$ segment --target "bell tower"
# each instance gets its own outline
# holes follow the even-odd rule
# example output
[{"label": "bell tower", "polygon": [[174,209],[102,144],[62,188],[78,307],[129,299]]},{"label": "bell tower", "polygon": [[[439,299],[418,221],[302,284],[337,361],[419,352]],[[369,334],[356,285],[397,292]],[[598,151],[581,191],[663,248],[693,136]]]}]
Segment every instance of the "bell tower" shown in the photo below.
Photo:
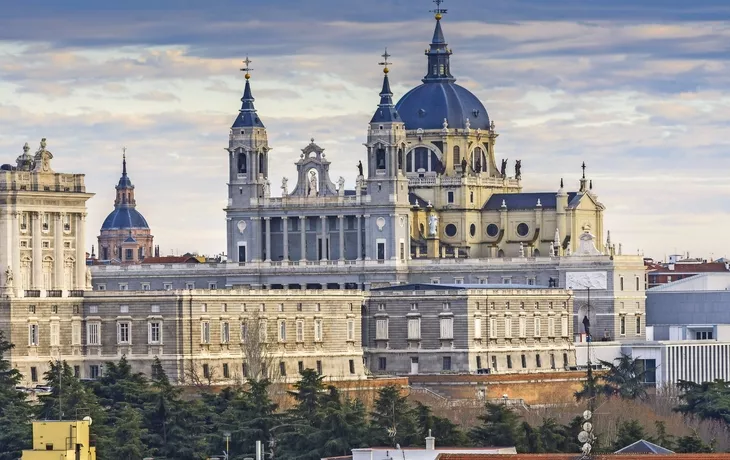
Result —
[{"label": "bell tower", "polygon": [[228,210],[250,207],[252,199],[262,198],[268,175],[268,155],[269,149],[266,128],[258,115],[254,106],[254,98],[252,94],[250,80],[252,70],[250,66],[251,61],[248,57],[243,61],[245,65],[241,70],[245,73],[245,87],[243,95],[241,109],[230,130],[228,151],[229,155],[229,177]]}]

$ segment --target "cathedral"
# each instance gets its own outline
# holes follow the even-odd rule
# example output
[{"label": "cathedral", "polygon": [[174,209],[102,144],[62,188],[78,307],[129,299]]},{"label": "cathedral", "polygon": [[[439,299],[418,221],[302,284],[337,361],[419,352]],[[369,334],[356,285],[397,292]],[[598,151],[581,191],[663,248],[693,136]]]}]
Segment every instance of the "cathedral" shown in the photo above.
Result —
[{"label": "cathedral", "polygon": [[230,168],[227,215],[228,254],[231,261],[241,263],[265,261],[329,261],[386,260],[405,265],[412,258],[491,258],[557,256],[579,251],[581,234],[590,234],[596,255],[612,250],[603,241],[603,208],[585,175],[585,165],[576,191],[566,190],[562,181],[556,191],[522,193],[521,161],[515,162],[513,175],[508,170],[507,159],[498,163],[496,127],[481,101],[467,89],[457,84],[450,63],[451,51],[446,42],[438,12],[431,45],[426,52],[427,72],[420,85],[408,91],[395,105],[390,87],[387,50],[380,101],[368,127],[365,166],[360,161],[355,190],[345,190],[343,178],[333,184],[324,150],[313,142],[304,148],[296,164],[297,182],[290,191],[287,177],[282,181],[280,198],[271,196],[271,185],[268,178],[268,144],[266,128],[256,110],[248,71],[241,110],[231,129],[228,149]]}]

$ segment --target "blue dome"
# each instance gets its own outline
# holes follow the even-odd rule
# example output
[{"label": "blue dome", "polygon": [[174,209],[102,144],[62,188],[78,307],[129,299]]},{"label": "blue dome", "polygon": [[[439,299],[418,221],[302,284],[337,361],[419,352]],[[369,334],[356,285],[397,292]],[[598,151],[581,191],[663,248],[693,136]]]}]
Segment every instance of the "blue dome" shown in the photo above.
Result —
[{"label": "blue dome", "polygon": [[395,107],[408,130],[415,130],[420,128],[425,130],[442,129],[444,119],[448,120],[448,128],[465,129],[467,117],[470,122],[470,128],[488,130],[490,126],[490,120],[486,109],[476,96],[465,88],[450,81],[440,80],[442,81],[429,81],[411,90],[402,97]]},{"label": "blue dome", "polygon": [[147,221],[135,208],[127,207],[119,207],[109,214],[103,223],[101,228],[102,230],[121,229],[149,229]]}]

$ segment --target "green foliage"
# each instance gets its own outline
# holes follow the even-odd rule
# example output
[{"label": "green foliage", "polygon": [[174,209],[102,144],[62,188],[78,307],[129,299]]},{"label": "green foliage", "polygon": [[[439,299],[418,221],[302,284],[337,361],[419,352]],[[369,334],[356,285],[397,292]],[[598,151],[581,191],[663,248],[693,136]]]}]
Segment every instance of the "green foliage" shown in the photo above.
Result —
[{"label": "green foliage", "polygon": [[423,440],[430,435],[436,438],[439,447],[459,447],[464,445],[467,441],[465,433],[460,430],[458,426],[446,418],[440,417],[433,415],[431,408],[418,402],[415,408],[415,414],[417,422],[418,433],[418,437]]},{"label": "green foliage", "polygon": [[714,441],[707,445],[700,437],[696,430],[691,436],[678,437],[674,450],[677,453],[712,453],[714,450]]},{"label": "green foliage", "polygon": [[636,420],[629,420],[621,423],[618,428],[617,437],[612,447],[612,451],[617,451],[635,442],[643,439],[651,442],[653,440],[647,437],[642,425]]},{"label": "green foliage", "polygon": [[485,406],[485,413],[477,417],[482,423],[474,428],[469,432],[469,438],[474,445],[479,447],[494,446],[515,446],[519,452],[523,452],[527,450],[524,432],[519,421],[519,415],[507,406],[501,404],[487,403]]},{"label": "green foliage", "polygon": [[370,433],[371,445],[392,446],[399,444],[403,447],[415,445],[422,442],[419,436],[416,424],[416,414],[404,395],[402,395],[399,388],[393,385],[389,385],[380,389],[371,414],[370,427]]},{"label": "green foliage", "polygon": [[2,331],[0,331],[0,428],[0,460],[14,460],[20,457],[22,449],[31,443],[31,438],[30,416],[32,412],[30,406],[26,401],[25,394],[15,388],[21,380],[21,374],[14,368],[6,357],[14,346],[5,339]]},{"label": "green foliage", "polygon": [[719,379],[712,382],[704,382],[700,384],[687,381],[680,380],[678,386],[681,392],[681,402],[674,410],[686,415],[698,417],[703,420],[715,420],[723,422],[727,425],[730,425],[730,382]]},{"label": "green foliage", "polygon": [[628,355],[622,353],[620,357],[615,359],[615,362],[599,361],[602,365],[608,368],[607,372],[600,378],[605,382],[601,389],[607,396],[618,396],[623,399],[632,400],[645,400],[647,396],[646,386],[644,382],[647,371],[643,367],[642,361],[638,358],[632,358]]},{"label": "green foliage", "polygon": [[656,434],[654,442],[659,445],[665,448],[670,450],[674,450],[675,441],[673,436],[667,433],[666,428],[665,422],[661,421],[655,421],[655,428]]}]

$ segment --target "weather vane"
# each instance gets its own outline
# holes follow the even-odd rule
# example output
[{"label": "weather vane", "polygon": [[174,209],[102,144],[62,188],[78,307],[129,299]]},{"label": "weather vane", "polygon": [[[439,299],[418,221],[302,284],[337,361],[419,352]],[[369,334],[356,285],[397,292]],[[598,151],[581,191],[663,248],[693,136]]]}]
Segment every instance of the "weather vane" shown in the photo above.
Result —
[{"label": "weather vane", "polygon": [[387,74],[389,71],[388,66],[392,64],[392,63],[388,61],[388,58],[392,56],[388,53],[387,48],[387,46],[383,55],[380,55],[384,58],[383,62],[380,62],[379,65],[384,66],[383,72]]},{"label": "weather vane", "polygon": [[437,5],[436,9],[429,11],[435,13],[435,18],[439,21],[442,17],[442,15],[447,13],[447,10],[441,8],[441,4],[445,1],[443,0],[433,0],[433,2]]},{"label": "weather vane", "polygon": [[123,153],[123,158],[126,158],[126,152],[127,148],[126,147],[122,147]]},{"label": "weather vane", "polygon": [[251,65],[252,60],[249,59],[248,55],[247,55],[245,60],[241,61],[246,65],[244,67],[240,69],[241,71],[245,72],[245,77],[247,80],[251,78],[250,72],[254,70],[255,69],[250,68],[250,63]]}]

